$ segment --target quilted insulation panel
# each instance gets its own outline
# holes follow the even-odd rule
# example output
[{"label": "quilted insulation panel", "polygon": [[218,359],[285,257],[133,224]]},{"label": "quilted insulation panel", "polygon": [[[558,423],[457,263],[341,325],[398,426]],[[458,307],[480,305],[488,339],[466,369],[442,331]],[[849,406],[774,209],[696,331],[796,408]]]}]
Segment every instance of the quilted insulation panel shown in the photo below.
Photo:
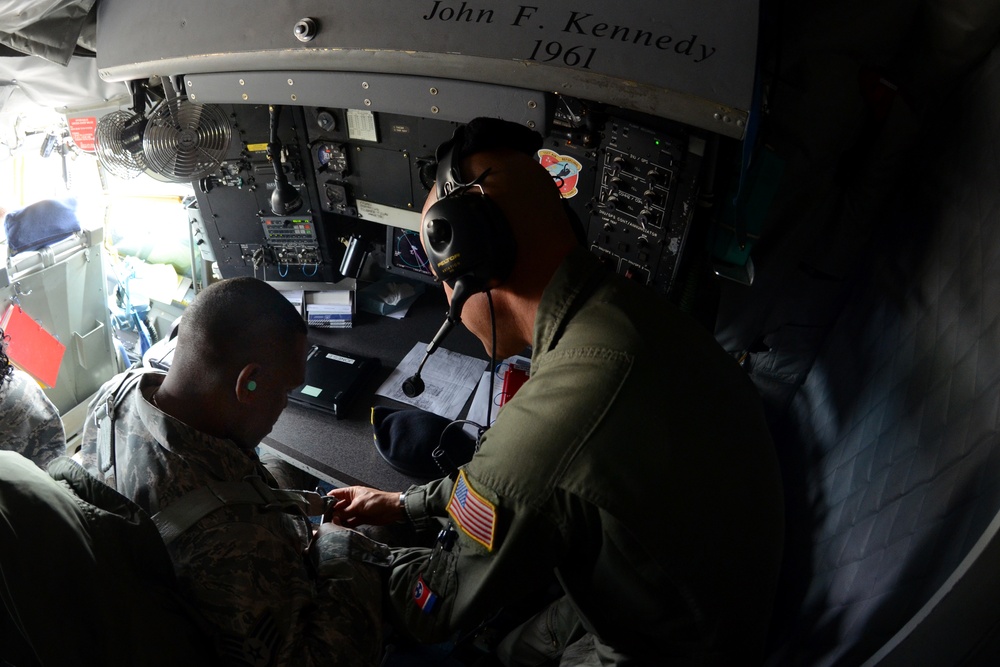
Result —
[{"label": "quilted insulation panel", "polygon": [[996,52],[956,97],[947,118],[927,140],[920,179],[904,191],[886,241],[869,263],[870,275],[846,305],[805,382],[793,400],[788,421],[775,435],[783,454],[789,497],[788,573],[778,611],[782,635],[773,663],[793,665],[854,665],[864,662],[928,600],[978,539],[1000,508],[1000,139],[1000,58]]}]

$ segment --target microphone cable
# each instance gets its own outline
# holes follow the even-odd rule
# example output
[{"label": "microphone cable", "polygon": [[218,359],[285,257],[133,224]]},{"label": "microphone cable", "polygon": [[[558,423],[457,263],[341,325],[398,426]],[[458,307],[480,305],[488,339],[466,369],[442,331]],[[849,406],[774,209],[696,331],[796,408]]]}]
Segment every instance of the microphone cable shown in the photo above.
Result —
[{"label": "microphone cable", "polygon": [[491,292],[487,289],[486,294],[489,306],[491,322],[491,355],[489,389],[487,400],[487,417],[485,426],[469,419],[458,419],[451,422],[443,429],[437,446],[432,452],[432,459],[445,476],[452,476],[457,471],[458,467],[448,454],[444,446],[445,434],[453,427],[457,425],[469,425],[477,427],[477,434],[474,453],[479,451],[483,435],[491,428],[492,416],[493,396],[495,376],[493,369],[496,364],[495,360],[496,354],[496,333],[495,314]]},{"label": "microphone cable", "polygon": [[489,383],[489,391],[487,399],[487,417],[486,424],[482,432],[484,432],[492,426],[492,409],[494,398],[494,388],[495,374],[493,371],[496,365],[496,324],[493,300],[491,290],[487,290],[486,294],[489,308],[491,324],[491,345]]}]

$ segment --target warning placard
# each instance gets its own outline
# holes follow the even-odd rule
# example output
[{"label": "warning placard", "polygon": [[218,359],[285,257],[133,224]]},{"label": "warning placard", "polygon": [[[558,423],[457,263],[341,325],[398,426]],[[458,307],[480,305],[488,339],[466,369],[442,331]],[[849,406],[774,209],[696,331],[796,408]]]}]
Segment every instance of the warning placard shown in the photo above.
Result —
[{"label": "warning placard", "polygon": [[68,125],[72,139],[78,148],[83,151],[91,153],[96,152],[95,135],[97,120],[95,116],[83,116],[68,119]]}]

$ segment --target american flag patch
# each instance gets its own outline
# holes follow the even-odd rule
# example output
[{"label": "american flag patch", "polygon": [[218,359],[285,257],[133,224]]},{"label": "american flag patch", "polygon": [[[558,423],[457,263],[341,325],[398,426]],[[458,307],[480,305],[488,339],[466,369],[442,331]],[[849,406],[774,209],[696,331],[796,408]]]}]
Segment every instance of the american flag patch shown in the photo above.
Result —
[{"label": "american flag patch", "polygon": [[461,469],[446,510],[459,527],[471,538],[491,551],[494,543],[495,523],[496,518],[494,505],[477,493],[468,483],[464,470]]}]

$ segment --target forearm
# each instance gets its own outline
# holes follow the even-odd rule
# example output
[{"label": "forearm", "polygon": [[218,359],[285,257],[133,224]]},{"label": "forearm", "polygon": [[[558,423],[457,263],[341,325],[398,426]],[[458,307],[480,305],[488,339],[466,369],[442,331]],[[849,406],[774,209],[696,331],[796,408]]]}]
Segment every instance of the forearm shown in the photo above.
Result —
[{"label": "forearm", "polygon": [[[430,517],[446,515],[445,508],[453,482],[450,478],[445,478],[420,486],[411,486],[402,494],[398,491],[391,492],[360,486],[345,487],[333,489],[328,495],[336,499],[331,518],[342,526],[352,527],[363,525],[386,525],[404,520],[410,520],[416,529],[421,530],[431,526]],[[401,501],[401,495],[406,495],[405,506]]]}]

